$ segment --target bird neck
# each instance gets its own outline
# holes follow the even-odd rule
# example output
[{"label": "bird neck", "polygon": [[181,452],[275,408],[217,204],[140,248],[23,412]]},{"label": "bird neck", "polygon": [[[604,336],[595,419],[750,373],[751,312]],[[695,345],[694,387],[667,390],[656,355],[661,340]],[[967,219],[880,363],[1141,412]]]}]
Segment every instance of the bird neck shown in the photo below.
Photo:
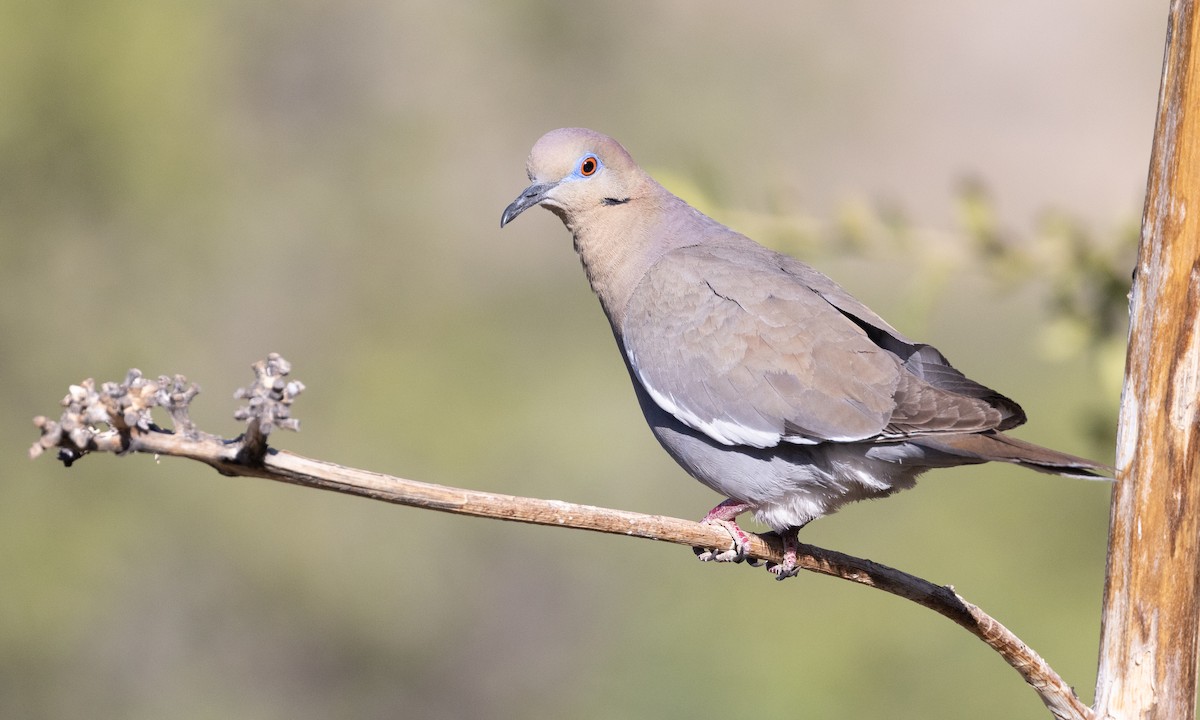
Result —
[{"label": "bird neck", "polygon": [[671,234],[662,233],[665,207],[673,202],[682,203],[663,189],[661,192],[634,198],[622,204],[597,206],[564,221],[573,235],[574,246],[580,258],[589,282],[615,329],[619,331],[624,308],[634,289],[650,268],[667,252],[679,244],[671,242]]}]

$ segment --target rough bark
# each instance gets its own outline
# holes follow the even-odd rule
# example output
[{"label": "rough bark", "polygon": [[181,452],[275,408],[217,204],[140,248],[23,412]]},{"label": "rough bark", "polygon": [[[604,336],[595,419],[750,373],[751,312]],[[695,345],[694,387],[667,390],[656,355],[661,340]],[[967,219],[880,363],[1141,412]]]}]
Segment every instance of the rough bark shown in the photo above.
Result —
[{"label": "rough bark", "polygon": [[1194,54],[1200,29],[1191,0],[1181,0],[1171,5],[1157,120],[1131,307],[1131,327],[1117,448],[1117,478],[1110,518],[1110,541],[1095,709],[1101,718],[1195,718],[1197,639],[1200,618],[1197,583],[1200,578],[1200,494],[1197,421],[1200,391],[1200,78]]}]

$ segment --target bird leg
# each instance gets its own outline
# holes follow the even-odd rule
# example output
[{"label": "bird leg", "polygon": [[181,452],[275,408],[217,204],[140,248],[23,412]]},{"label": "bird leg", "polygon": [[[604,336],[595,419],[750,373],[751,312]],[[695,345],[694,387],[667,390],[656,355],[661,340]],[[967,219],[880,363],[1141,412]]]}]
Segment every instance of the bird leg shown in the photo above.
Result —
[{"label": "bird leg", "polygon": [[[749,504],[731,499],[727,499],[709,511],[701,523],[721,526],[729,533],[732,541],[729,549],[722,551],[712,549],[692,548],[701,561],[727,562],[739,563],[747,560],[746,554],[750,543],[749,535],[737,525],[735,518],[753,507]],[[798,533],[800,526],[776,532],[781,538],[784,550],[782,563],[769,563],[767,568],[779,581],[798,575]],[[759,561],[750,558],[749,562],[753,566],[759,566]]]},{"label": "bird leg", "polygon": [[[745,562],[750,540],[748,534],[737,525],[735,518],[752,507],[750,504],[733,500],[727,499],[708,512],[701,522],[704,524],[717,525],[725,529],[731,537],[731,547],[723,551],[701,548],[692,548],[700,561],[728,562]],[[751,560],[751,565],[758,565],[757,561]]]},{"label": "bird leg", "polygon": [[777,532],[783,542],[784,550],[782,563],[774,564],[768,564],[767,570],[776,576],[776,580],[783,580],[787,578],[796,576],[800,571],[797,565],[798,547],[798,532],[800,528],[794,527],[786,530]]}]

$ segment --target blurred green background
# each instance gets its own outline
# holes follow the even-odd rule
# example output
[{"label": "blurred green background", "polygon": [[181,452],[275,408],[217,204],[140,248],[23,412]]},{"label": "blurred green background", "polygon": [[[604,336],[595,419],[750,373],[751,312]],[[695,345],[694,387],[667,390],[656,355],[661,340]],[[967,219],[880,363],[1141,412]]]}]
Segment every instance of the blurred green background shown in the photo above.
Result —
[{"label": "blurred green background", "polygon": [[[275,445],[315,457],[420,480],[698,518],[718,499],[672,464],[645,429],[607,326],[557,218],[537,210],[500,232],[499,213],[523,187],[527,149],[546,129],[581,124],[616,136],[664,182],[736,227],[818,264],[907,333],[938,345],[962,370],[1023,402],[1032,420],[1019,436],[1110,461],[1121,350],[1076,337],[1056,311],[1056,275],[1078,269],[1045,218],[1068,217],[1075,236],[1101,244],[1138,218],[1152,134],[1166,7],[1114,2],[742,3],[664,0],[595,4],[542,2],[66,2],[0,1],[0,460],[0,716],[15,718],[532,718],[789,717],[1000,718],[1045,716],[1037,697],[991,651],[946,620],[893,597],[815,575],[775,584],[763,570],[702,565],[679,546],[435,514],[217,473],[171,458],[91,456],[73,468],[25,458],[36,414],[54,415],[69,382],[121,379],[128,368],[187,375],[205,389],[192,410],[202,429],[235,436],[233,389],[250,381],[250,362],[278,350],[308,387],[295,408],[304,432],[272,436]],[[1037,649],[1090,701],[1096,659],[1109,487],[1004,467],[936,471],[912,491],[813,523],[802,539],[953,584]],[[967,177],[988,187],[990,221],[1032,258],[1021,281],[998,280],[979,254],[958,188]],[[882,207],[903,220],[879,241],[855,244],[854,224]]]}]

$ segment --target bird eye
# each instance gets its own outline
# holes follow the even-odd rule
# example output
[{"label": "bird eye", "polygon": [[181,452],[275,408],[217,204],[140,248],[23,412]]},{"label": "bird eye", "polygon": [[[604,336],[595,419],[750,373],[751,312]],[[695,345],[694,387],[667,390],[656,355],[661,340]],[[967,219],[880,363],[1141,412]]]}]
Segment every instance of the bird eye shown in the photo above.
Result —
[{"label": "bird eye", "polygon": [[589,155],[582,160],[579,167],[579,174],[586,177],[593,175],[598,168],[598,163],[595,157]]}]

